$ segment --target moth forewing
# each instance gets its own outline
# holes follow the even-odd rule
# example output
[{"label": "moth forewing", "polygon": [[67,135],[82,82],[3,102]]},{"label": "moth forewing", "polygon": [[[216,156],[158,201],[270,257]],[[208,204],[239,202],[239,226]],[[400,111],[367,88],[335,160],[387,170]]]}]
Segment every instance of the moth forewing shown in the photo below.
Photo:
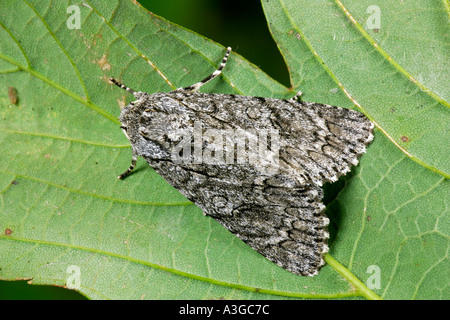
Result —
[{"label": "moth forewing", "polygon": [[122,110],[120,118],[124,132],[132,145],[133,155],[131,167],[118,178],[123,178],[133,170],[138,156],[142,156],[157,172],[191,201],[201,208],[205,214],[213,218],[265,257],[295,274],[311,276],[316,275],[324,262],[323,256],[328,252],[328,220],[322,200],[323,194],[321,186],[325,181],[334,182],[354,166],[372,139],[373,124],[359,112],[328,105],[298,101],[301,92],[289,100],[197,92],[200,87],[220,75],[225,66],[231,49],[229,47],[219,68],[203,80],[190,86],[167,93],[150,94],[133,90],[113,79],[113,83],[135,96],[137,100]]}]

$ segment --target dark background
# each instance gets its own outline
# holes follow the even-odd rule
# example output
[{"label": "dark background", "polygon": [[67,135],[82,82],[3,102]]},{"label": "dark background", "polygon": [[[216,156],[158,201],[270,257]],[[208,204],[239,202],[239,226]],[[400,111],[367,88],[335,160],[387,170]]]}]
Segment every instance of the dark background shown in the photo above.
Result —
[{"label": "dark background", "polygon": [[[256,0],[173,0],[141,0],[140,3],[151,12],[188,29],[192,30],[225,46],[230,46],[235,51],[251,62],[258,66],[272,77],[289,88],[289,78],[286,66],[269,32],[263,11],[260,2]],[[53,286],[32,286],[23,281],[0,281],[0,299],[86,299],[75,291]]]}]

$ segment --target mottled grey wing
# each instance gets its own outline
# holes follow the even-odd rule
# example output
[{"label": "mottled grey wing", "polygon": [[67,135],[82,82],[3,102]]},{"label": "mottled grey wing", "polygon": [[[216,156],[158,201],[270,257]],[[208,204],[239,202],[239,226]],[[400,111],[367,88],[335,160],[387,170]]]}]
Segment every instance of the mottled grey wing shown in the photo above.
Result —
[{"label": "mottled grey wing", "polygon": [[373,139],[373,123],[366,118],[362,113],[347,109],[323,104],[257,97],[248,97],[236,95],[214,94],[205,94],[201,93],[189,94],[181,92],[172,93],[182,103],[207,119],[212,119],[216,123],[225,123],[234,128],[277,129],[280,134],[280,168],[284,173],[304,184],[312,183],[320,187],[325,182],[334,182],[341,176],[350,171],[351,167],[357,165],[360,157],[366,151],[366,147]]},{"label": "mottled grey wing", "polygon": [[303,102],[296,102],[293,109],[289,104],[272,102],[270,106],[272,110],[271,117],[272,122],[284,135],[285,148],[280,148],[280,158],[284,160],[301,175],[307,177],[315,184],[320,186],[325,182],[335,182],[341,176],[349,172],[352,166],[356,166],[361,155],[365,153],[367,145],[373,140],[373,123],[366,118],[362,113],[343,108],[315,103]]},{"label": "mottled grey wing", "polygon": [[[302,275],[315,275],[324,263],[323,256],[328,250],[327,243],[329,236],[327,229],[329,221],[324,212],[321,185],[326,181],[332,182],[358,163],[358,159],[372,139],[373,124],[360,113],[351,110],[320,104],[275,99],[216,94],[189,93],[182,91],[175,91],[167,94],[160,93],[144,97],[121,114],[121,122],[125,125],[135,153],[145,158],[154,169],[172,185],[203,210],[205,214],[212,217],[265,257],[291,272]],[[179,137],[169,133],[173,130],[191,128],[195,123],[201,123],[203,128],[257,130],[276,129],[280,134],[279,167],[275,174],[267,174],[260,166],[253,164],[236,165],[196,163],[192,161],[175,164],[170,157],[170,149],[179,142]]]},{"label": "mottled grey wing", "polygon": [[289,188],[271,185],[270,178],[260,182],[260,186],[244,181],[238,184],[227,181],[226,177],[221,178],[209,176],[188,165],[176,165],[169,161],[158,161],[147,159],[150,165],[171,184],[189,199],[202,209],[206,215],[210,216],[220,223],[259,253],[280,266],[296,274],[314,276],[324,263],[323,256],[328,250],[327,241],[329,237],[327,230],[329,220],[324,213],[325,207],[321,201],[323,195],[320,187],[312,186]]}]

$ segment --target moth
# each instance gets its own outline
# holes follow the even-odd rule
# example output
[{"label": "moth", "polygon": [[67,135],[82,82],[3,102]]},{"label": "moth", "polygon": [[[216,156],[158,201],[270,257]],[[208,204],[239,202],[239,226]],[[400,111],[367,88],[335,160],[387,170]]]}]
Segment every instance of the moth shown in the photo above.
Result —
[{"label": "moth", "polygon": [[131,143],[132,151],[131,166],[118,177],[124,179],[135,167],[138,156],[143,157],[156,172],[191,201],[203,210],[204,214],[213,218],[263,256],[292,273],[305,276],[314,276],[324,264],[323,256],[328,252],[328,219],[324,212],[322,186],[324,182],[333,182],[356,166],[359,158],[373,138],[373,124],[361,113],[347,109],[323,104],[299,101],[300,92],[289,100],[226,94],[204,93],[197,92],[200,87],[220,75],[226,64],[231,48],[228,48],[218,69],[198,83],[166,93],[149,93],[132,90],[111,77],[110,81],[133,95],[136,99],[122,110],[120,116],[121,128]]}]

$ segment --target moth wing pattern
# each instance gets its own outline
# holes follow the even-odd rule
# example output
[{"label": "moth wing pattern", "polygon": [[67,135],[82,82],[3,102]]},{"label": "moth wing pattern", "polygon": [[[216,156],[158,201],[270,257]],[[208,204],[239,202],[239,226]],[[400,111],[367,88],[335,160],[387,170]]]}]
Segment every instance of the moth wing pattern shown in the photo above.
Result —
[{"label": "moth wing pattern", "polygon": [[262,130],[270,128],[280,133],[280,170],[286,169],[284,173],[297,178],[300,183],[305,184],[312,183],[321,187],[324,182],[335,182],[341,176],[349,172],[352,166],[356,166],[361,155],[365,153],[367,147],[373,139],[373,123],[366,118],[362,113],[347,109],[323,104],[289,100],[255,97],[249,100],[248,97],[236,95],[192,93],[180,92],[175,91],[168,94],[190,110],[203,114],[205,119],[219,126],[218,121],[229,124],[225,127],[236,129],[251,129]]},{"label": "moth wing pattern", "polygon": [[274,125],[279,128],[286,142],[280,152],[280,157],[284,159],[294,168],[306,177],[306,182],[310,181],[316,185],[321,186],[325,182],[335,182],[341,176],[349,172],[352,166],[356,166],[362,154],[366,153],[366,147],[373,139],[373,124],[362,113],[347,109],[323,104],[300,101],[293,103],[274,104],[271,118]]},{"label": "moth wing pattern", "polygon": [[329,235],[327,228],[329,221],[324,212],[325,208],[321,201],[323,195],[322,188],[315,186],[293,187],[283,187],[270,185],[270,178],[260,185],[256,185],[251,181],[243,180],[239,183],[231,182],[225,177],[219,174],[215,178],[199,171],[197,166],[194,170],[190,165],[176,165],[169,161],[147,160],[151,166],[172,185],[190,200],[203,210],[204,214],[213,218],[255,250],[281,267],[296,274],[313,277],[324,263],[323,256],[328,250],[327,242]]},{"label": "moth wing pattern", "polygon": [[[133,90],[112,79],[113,83],[133,94],[138,99],[122,110],[120,120],[122,129],[131,143],[133,152],[132,165],[118,178],[123,178],[133,170],[137,156],[142,156],[162,177],[203,210],[204,214],[213,218],[254,249],[270,260],[295,274],[312,276],[316,274],[324,263],[323,255],[329,251],[327,243],[329,236],[327,229],[329,221],[324,212],[322,183],[335,181],[354,166],[373,138],[373,124],[360,112],[322,104],[289,100],[221,94],[209,94],[196,92],[202,85],[220,75],[231,49],[229,48],[220,66],[215,72],[196,84],[167,93],[150,94]],[[182,162],[174,162],[173,151],[180,143],[180,135],[171,133],[191,130],[195,124],[200,124],[202,132],[209,129],[226,130],[230,132],[263,131],[269,129],[277,132],[279,150],[276,170],[268,172],[259,163],[206,163],[198,160],[195,150],[189,149]],[[200,140],[201,152],[207,150],[215,142]],[[195,134],[187,140],[189,145],[195,144]],[[235,134],[234,140],[246,139],[239,134]],[[270,140],[272,151],[275,142]]]}]

